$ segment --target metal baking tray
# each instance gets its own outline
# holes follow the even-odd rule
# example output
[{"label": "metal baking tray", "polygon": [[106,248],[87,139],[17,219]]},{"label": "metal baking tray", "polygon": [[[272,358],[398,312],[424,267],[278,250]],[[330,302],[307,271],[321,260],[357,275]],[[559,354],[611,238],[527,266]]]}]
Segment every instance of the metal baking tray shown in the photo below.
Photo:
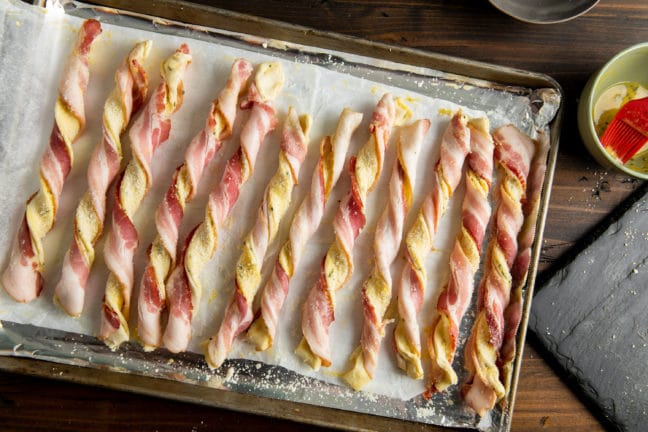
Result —
[{"label": "metal baking tray", "polygon": [[[82,17],[100,16],[103,21],[126,26],[257,50],[282,58],[295,59],[339,71],[406,88],[419,93],[450,100],[473,109],[485,109],[488,92],[527,98],[534,110],[533,119],[520,119],[521,127],[532,128],[539,125],[549,129],[551,144],[536,236],[525,294],[524,313],[518,337],[518,350],[511,391],[504,407],[497,406],[489,425],[479,424],[474,416],[440,408],[420,397],[403,402],[379,396],[368,398],[345,387],[318,382],[318,392],[307,392],[318,381],[279,367],[246,360],[229,360],[221,372],[211,373],[199,354],[189,353],[173,356],[163,350],[146,353],[135,343],[128,343],[116,352],[110,351],[103,343],[92,337],[6,321],[0,321],[0,369],[16,372],[130,391],[349,430],[409,430],[414,426],[422,430],[437,430],[441,426],[475,427],[487,430],[509,430],[522,358],[522,352],[557,152],[562,110],[562,90],[556,81],[545,75],[354,38],[180,1],[160,0],[154,3],[107,0],[92,5],[70,2],[65,5],[66,13]],[[431,422],[420,418],[416,412],[439,408]],[[255,386],[260,375],[273,377],[274,385]]]}]

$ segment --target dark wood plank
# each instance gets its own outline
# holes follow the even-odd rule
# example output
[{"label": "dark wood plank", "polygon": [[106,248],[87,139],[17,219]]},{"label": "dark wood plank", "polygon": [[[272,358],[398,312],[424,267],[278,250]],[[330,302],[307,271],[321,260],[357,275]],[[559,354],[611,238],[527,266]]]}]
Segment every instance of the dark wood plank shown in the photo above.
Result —
[{"label": "dark wood plank", "polygon": [[[267,431],[269,418],[241,413],[228,410],[143,396],[129,393],[53,380],[1,372],[0,377],[0,418],[2,431],[90,431],[94,432],[137,431],[154,431],[165,432],[188,431],[194,432],[211,430],[228,431]],[[291,421],[272,419],[273,428],[277,430],[295,430],[301,426]],[[309,425],[309,430],[317,432],[328,429]],[[56,365],[52,375],[56,375]]]},{"label": "dark wood plank", "polygon": [[[485,1],[463,0],[352,1],[310,0],[269,1],[263,0],[201,0],[214,6],[363,38],[546,73],[556,78],[565,90],[565,119],[541,258],[541,271],[549,271],[573,244],[593,227],[638,186],[639,182],[603,169],[588,155],[577,132],[575,111],[580,92],[589,76],[616,52],[632,44],[648,40],[648,3],[634,0],[603,0],[589,13],[573,21],[555,25],[541,26],[518,22],[498,12]],[[268,430],[302,430],[304,426],[290,422],[96,388],[0,372],[0,422],[2,430],[47,431],[91,430],[96,431],[135,431]],[[603,426],[549,364],[527,342],[513,421],[513,430],[530,431],[565,430],[603,430]],[[325,430],[310,426],[308,430]]]},{"label": "dark wood plank", "polygon": [[600,431],[604,430],[603,426],[596,417],[587,410],[584,404],[565,382],[558,377],[554,371],[538,353],[533,345],[527,343],[518,389],[512,424],[512,431],[560,431],[575,430]]}]

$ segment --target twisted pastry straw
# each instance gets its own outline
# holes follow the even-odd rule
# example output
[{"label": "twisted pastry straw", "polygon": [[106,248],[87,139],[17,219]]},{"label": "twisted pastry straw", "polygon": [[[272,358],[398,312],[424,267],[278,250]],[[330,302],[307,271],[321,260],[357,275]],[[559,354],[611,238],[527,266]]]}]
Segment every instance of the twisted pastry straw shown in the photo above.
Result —
[{"label": "twisted pastry straw", "polygon": [[458,234],[450,258],[449,269],[449,279],[440,294],[437,303],[437,316],[428,335],[428,348],[432,363],[428,396],[432,393],[444,391],[449,386],[457,383],[457,376],[452,366],[458,340],[460,323],[470,303],[473,293],[475,275],[479,267],[482,245],[491,212],[491,208],[488,196],[492,180],[494,144],[489,132],[489,123],[487,118],[471,120],[468,124],[470,131],[471,153],[467,156],[466,185],[466,191],[462,206],[461,228]]},{"label": "twisted pastry straw", "polygon": [[299,171],[308,150],[308,135],[312,119],[309,115],[298,116],[297,111],[290,107],[283,129],[277,170],[267,185],[255,224],[244,240],[242,252],[236,264],[235,289],[225,311],[223,319],[216,335],[210,339],[206,352],[206,359],[211,368],[221,367],[236,337],[249,326],[253,318],[252,305],[254,298],[261,283],[261,268],[268,246],[275,238],[281,221],[291,201],[291,194],[298,180]]},{"label": "twisted pastry straw", "polygon": [[459,110],[451,119],[441,138],[440,155],[435,167],[431,193],[426,197],[414,223],[408,232],[406,238],[406,261],[398,287],[398,306],[399,318],[394,332],[396,356],[399,367],[407,372],[410,377],[420,380],[423,376],[421,361],[420,332],[417,317],[422,306],[427,278],[424,266],[425,257],[432,249],[439,222],[448,207],[448,203],[461,178],[463,164],[470,149],[470,132],[467,126],[467,118]]},{"label": "twisted pastry straw", "polygon": [[217,228],[222,225],[238,198],[242,187],[252,175],[257,156],[266,136],[276,127],[277,121],[272,102],[283,87],[284,77],[280,63],[265,63],[260,65],[255,75],[254,82],[249,85],[246,101],[241,106],[252,111],[241,132],[239,149],[228,161],[218,186],[210,193],[203,222],[196,226],[186,239],[185,246],[166,285],[169,311],[167,324],[163,337],[163,345],[172,352],[185,351],[191,337],[191,323],[201,297],[202,289],[199,277],[202,270],[214,254],[217,246],[218,234]]},{"label": "twisted pastry straw", "polygon": [[255,344],[257,350],[266,350],[272,345],[279,319],[279,314],[287,296],[291,279],[308,241],[316,231],[321,222],[325,206],[342,170],[352,135],[362,120],[363,115],[346,108],[341,113],[334,135],[325,137],[320,144],[320,157],[311,184],[309,194],[302,202],[292,221],[288,238],[279,252],[272,274],[261,295],[260,313],[247,332],[248,339]]},{"label": "twisted pastry straw", "polygon": [[150,188],[151,180],[150,166],[154,154],[161,144],[168,139],[171,126],[171,116],[182,106],[184,91],[183,76],[191,60],[188,45],[182,44],[175,53],[163,62],[161,73],[163,81],[157,88],[143,111],[129,131],[133,156],[118,181],[115,191],[115,202],[112,213],[112,227],[104,249],[105,261],[109,271],[103,302],[99,337],[112,349],[116,349],[120,344],[129,339],[128,319],[133,281],[133,258],[138,245],[138,234],[133,222],[133,217]]},{"label": "twisted pastry straw", "polygon": [[252,70],[251,63],[243,59],[238,59],[233,64],[226,84],[212,105],[204,127],[192,140],[186,150],[184,163],[177,168],[172,178],[171,185],[157,210],[155,219],[157,234],[147,251],[147,264],[142,277],[139,294],[138,307],[138,335],[146,349],[154,349],[160,345],[161,335],[160,321],[165,302],[165,284],[175,262],[178,237],[178,229],[182,220],[186,204],[193,199],[204,170],[216,153],[220,151],[223,142],[231,136],[234,122],[236,117],[239,95],[245,87]]},{"label": "twisted pastry straw", "polygon": [[510,301],[504,312],[505,324],[504,338],[498,361],[500,372],[500,378],[505,388],[504,401],[509,394],[516,348],[516,334],[521,321],[523,304],[522,291],[527,281],[528,272],[531,260],[531,251],[535,236],[540,203],[540,199],[547,166],[546,161],[548,152],[550,148],[549,137],[546,133],[541,133],[536,143],[536,153],[531,163],[526,193],[527,197],[523,205],[523,210],[525,219],[518,238],[518,253],[512,268],[512,291]]},{"label": "twisted pastry straw", "polygon": [[343,287],[349,279],[353,271],[352,250],[356,239],[366,222],[364,207],[370,191],[374,188],[382,171],[385,151],[388,145],[389,138],[396,119],[396,106],[391,95],[387,93],[381,99],[375,109],[369,129],[371,135],[368,141],[360,150],[357,157],[350,159],[351,189],[340,205],[334,221],[334,226],[336,238],[322,261],[320,277],[308,294],[303,306],[302,327],[303,337],[295,352],[314,369],[318,370],[321,365],[330,366],[330,349],[329,330],[334,318],[334,293]]},{"label": "twisted pastry straw", "polygon": [[40,189],[27,200],[26,209],[14,242],[8,264],[1,278],[1,283],[7,293],[17,301],[28,302],[39,296],[43,288],[42,270],[45,259],[42,240],[54,225],[60,195],[73,163],[73,143],[83,132],[85,125],[85,104],[84,99],[89,78],[88,56],[93,42],[102,31],[100,23],[90,18],[82,24],[73,50],[69,56],[62,75],[54,110],[54,123],[48,146],[41,158],[39,174]]},{"label": "twisted pastry straw", "polygon": [[426,119],[414,122],[401,130],[398,143],[397,156],[389,183],[389,200],[376,226],[374,244],[375,263],[370,275],[363,283],[362,300],[364,318],[360,344],[350,357],[350,369],[343,375],[343,379],[355,390],[360,390],[373,378],[384,333],[385,327],[389,322],[385,316],[392,297],[392,281],[390,267],[398,254],[403,233],[405,218],[411,206],[413,190],[416,180],[417,159],[422,141],[430,126],[430,121]]},{"label": "twisted pastry straw", "polygon": [[138,112],[146,98],[148,87],[148,78],[142,63],[150,53],[151,41],[136,43],[115,73],[115,87],[105,102],[102,120],[102,139],[95,147],[87,169],[88,188],[76,209],[74,221],[74,233],[71,245],[63,260],[61,278],[55,288],[55,300],[70,316],[79,316],[83,310],[87,280],[95,258],[95,246],[102,233],[106,210],[106,193],[119,170],[122,157],[122,145],[120,137],[125,130],[133,114]]},{"label": "twisted pastry straw", "polygon": [[511,269],[518,251],[517,237],[523,223],[522,203],[525,198],[526,182],[535,145],[532,140],[511,125],[498,128],[493,135],[496,144],[495,159],[503,171],[503,178],[498,188],[497,205],[491,229],[491,237],[488,254],[479,288],[476,320],[465,347],[465,367],[469,375],[467,382],[462,391],[466,403],[482,416],[494,406],[495,402],[504,396],[505,390],[499,378],[499,373],[496,363],[504,334],[504,309],[508,303],[512,281]]}]

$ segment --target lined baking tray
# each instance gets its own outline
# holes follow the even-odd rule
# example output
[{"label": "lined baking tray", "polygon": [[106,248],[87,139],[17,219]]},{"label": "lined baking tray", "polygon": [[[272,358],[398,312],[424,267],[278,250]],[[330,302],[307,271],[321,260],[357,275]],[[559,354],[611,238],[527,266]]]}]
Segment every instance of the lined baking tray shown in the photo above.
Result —
[{"label": "lined baking tray", "polygon": [[[522,356],[521,349],[517,354],[511,393],[505,407],[498,406],[486,421],[481,422],[468,410],[462,408],[456,395],[427,401],[420,396],[404,401],[386,397],[354,392],[343,385],[332,384],[282,368],[249,360],[228,360],[224,368],[211,372],[200,355],[193,353],[173,355],[163,350],[145,354],[136,342],[125,344],[118,352],[112,352],[100,341],[90,336],[2,320],[0,336],[0,369],[131,391],[305,422],[354,430],[404,430],[415,425],[426,430],[435,430],[438,425],[468,427],[490,430],[509,430]],[[501,110],[511,110],[514,124],[529,133],[535,128],[549,129],[551,144],[536,236],[525,294],[524,312],[517,344],[523,348],[529,311],[557,151],[561,116],[562,89],[554,80],[544,75],[347,37],[203,6],[169,0],[156,2],[154,11],[149,3],[118,1],[103,1],[98,7],[75,2],[65,3],[65,13],[81,17],[98,17],[102,22],[233,47],[309,64],[456,103],[469,109],[488,112],[496,102],[502,104]],[[456,357],[463,357],[461,345]]]}]

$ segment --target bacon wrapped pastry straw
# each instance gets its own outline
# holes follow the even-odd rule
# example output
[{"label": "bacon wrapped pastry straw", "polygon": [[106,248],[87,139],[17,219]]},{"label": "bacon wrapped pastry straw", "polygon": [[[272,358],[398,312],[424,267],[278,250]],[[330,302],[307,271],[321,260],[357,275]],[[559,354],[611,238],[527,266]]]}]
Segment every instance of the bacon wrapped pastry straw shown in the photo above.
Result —
[{"label": "bacon wrapped pastry straw", "polygon": [[334,294],[345,285],[351,276],[353,269],[352,250],[356,239],[365,225],[366,221],[364,207],[369,194],[379,179],[383,167],[384,155],[396,118],[396,105],[390,94],[385,94],[379,102],[374,112],[369,129],[371,135],[368,141],[360,150],[356,158],[351,158],[349,166],[351,177],[351,189],[341,202],[334,221],[335,239],[321,263],[321,275],[309,292],[303,306],[302,327],[303,337],[296,351],[299,356],[314,369],[318,370],[321,366],[330,367],[330,345],[329,334],[330,326],[334,320]]},{"label": "bacon wrapped pastry straw", "polygon": [[245,87],[253,68],[249,61],[242,59],[237,59],[232,66],[228,81],[212,105],[204,127],[192,140],[186,150],[184,163],[177,168],[172,178],[171,185],[157,210],[155,220],[157,235],[147,251],[147,265],[144,271],[140,287],[138,303],[138,335],[146,350],[160,346],[161,336],[160,318],[165,304],[165,284],[175,262],[179,226],[182,220],[186,204],[193,199],[205,168],[220,149],[224,141],[230,137],[236,116],[239,96]]},{"label": "bacon wrapped pastry straw", "polygon": [[344,164],[351,137],[361,122],[363,115],[346,108],[342,112],[334,135],[325,137],[320,144],[320,157],[312,179],[310,192],[302,202],[292,221],[288,238],[280,250],[273,272],[261,295],[260,313],[247,332],[248,339],[255,344],[257,350],[266,350],[272,345],[277,329],[279,314],[287,296],[291,279],[307,243],[319,226],[331,192],[338,180]]},{"label": "bacon wrapped pastry straw", "polygon": [[259,151],[266,137],[277,125],[276,115],[272,103],[283,87],[284,77],[280,63],[273,62],[260,65],[255,75],[254,82],[249,85],[246,99],[241,106],[245,109],[251,109],[249,117],[241,131],[239,149],[228,161],[219,184],[210,194],[203,222],[194,228],[187,238],[182,252],[166,286],[169,311],[167,324],[163,337],[163,345],[172,352],[185,351],[191,337],[191,323],[201,297],[200,272],[215,253],[218,239],[218,227],[222,225],[238,199],[242,186],[251,178]]},{"label": "bacon wrapped pastry straw", "polygon": [[500,380],[497,359],[504,335],[504,310],[508,303],[510,295],[512,280],[511,270],[518,251],[517,237],[522,226],[524,217],[522,207],[525,196],[527,178],[531,161],[535,148],[534,142],[511,124],[497,129],[493,135],[496,145],[494,158],[504,173],[497,190],[497,208],[493,216],[488,254],[478,292],[477,316],[465,348],[465,367],[469,375],[467,382],[462,391],[466,403],[482,417],[506,393]]},{"label": "bacon wrapped pastry straw", "polygon": [[70,248],[66,254],[63,261],[61,278],[55,288],[55,300],[70,316],[79,316],[83,311],[87,280],[95,258],[95,246],[102,233],[106,210],[106,195],[110,185],[119,171],[122,158],[122,145],[120,137],[125,130],[132,116],[138,112],[144,103],[148,89],[148,77],[142,63],[150,52],[151,41],[144,41],[135,45],[117,70],[115,76],[115,87],[104,104],[101,141],[95,146],[87,171],[88,188],[77,207],[74,219],[74,234]]},{"label": "bacon wrapped pastry straw", "polygon": [[182,44],[175,53],[163,62],[161,72],[163,81],[157,88],[141,114],[130,129],[129,134],[133,156],[119,178],[115,190],[115,202],[112,213],[112,227],[107,239],[104,251],[105,261],[109,271],[103,302],[99,337],[112,349],[116,349],[122,343],[129,339],[128,319],[133,281],[133,258],[138,245],[138,234],[133,222],[133,217],[151,186],[151,161],[156,150],[168,139],[171,127],[171,116],[182,106],[184,91],[183,76],[192,59],[187,44]]},{"label": "bacon wrapped pastry straw", "polygon": [[426,119],[414,122],[401,130],[398,143],[397,156],[389,183],[389,200],[377,223],[373,244],[375,259],[374,266],[368,279],[363,283],[362,302],[364,320],[361,335],[360,345],[350,356],[350,369],[343,375],[343,379],[355,390],[360,390],[373,378],[384,333],[385,327],[389,323],[386,314],[392,295],[392,281],[390,267],[398,254],[403,233],[405,218],[411,206],[413,190],[416,180],[417,159],[422,141],[430,126],[430,121]]},{"label": "bacon wrapped pastry straw", "polygon": [[467,118],[460,110],[452,117],[441,138],[440,155],[435,167],[431,193],[426,197],[413,225],[406,235],[406,261],[398,287],[398,308],[399,318],[394,332],[397,363],[411,378],[422,379],[420,331],[418,323],[418,315],[422,306],[427,278],[424,266],[425,257],[432,250],[434,237],[437,231],[438,225],[448,206],[449,201],[462,177],[462,168],[466,157],[470,150],[470,132],[467,126]]},{"label": "bacon wrapped pastry straw", "polygon": [[100,23],[91,18],[82,24],[73,50],[69,56],[61,78],[54,110],[54,123],[48,146],[41,158],[39,171],[40,189],[27,200],[26,209],[14,242],[7,267],[2,275],[1,284],[11,297],[20,302],[29,302],[39,296],[43,288],[43,278],[41,274],[45,259],[42,240],[53,227],[62,190],[73,164],[73,144],[83,131],[85,126],[85,104],[84,99],[89,78],[89,67],[88,58],[93,42],[102,31]]},{"label": "bacon wrapped pastry straw", "polygon": [[524,222],[518,237],[518,253],[512,268],[512,291],[510,301],[504,312],[505,324],[504,338],[499,358],[500,377],[505,389],[504,401],[509,392],[512,375],[513,362],[516,351],[516,335],[521,320],[523,303],[522,290],[526,283],[531,259],[531,250],[535,238],[537,221],[539,210],[541,193],[546,171],[546,161],[548,152],[550,148],[548,134],[541,133],[536,144],[536,153],[531,164],[527,186],[526,199],[523,205]]},{"label": "bacon wrapped pastry straw", "polygon": [[482,245],[491,212],[489,193],[492,180],[494,144],[489,132],[489,123],[486,117],[469,121],[471,151],[466,160],[466,191],[462,206],[461,227],[456,239],[450,258],[449,269],[449,279],[440,294],[437,303],[437,316],[428,335],[428,348],[432,364],[428,394],[444,391],[448,387],[457,383],[457,377],[452,365],[457,346],[460,323],[469,305],[473,295],[475,274],[479,267]]},{"label": "bacon wrapped pastry straw", "polygon": [[223,319],[216,335],[210,339],[206,352],[206,360],[211,368],[221,367],[236,337],[249,326],[253,319],[252,304],[261,282],[261,268],[268,246],[275,238],[282,219],[290,203],[292,191],[297,183],[300,169],[308,149],[308,136],[312,119],[309,115],[299,115],[291,106],[283,128],[280,147],[278,168],[266,187],[255,224],[244,240],[242,252],[236,264],[235,287],[233,294],[226,308]]}]

